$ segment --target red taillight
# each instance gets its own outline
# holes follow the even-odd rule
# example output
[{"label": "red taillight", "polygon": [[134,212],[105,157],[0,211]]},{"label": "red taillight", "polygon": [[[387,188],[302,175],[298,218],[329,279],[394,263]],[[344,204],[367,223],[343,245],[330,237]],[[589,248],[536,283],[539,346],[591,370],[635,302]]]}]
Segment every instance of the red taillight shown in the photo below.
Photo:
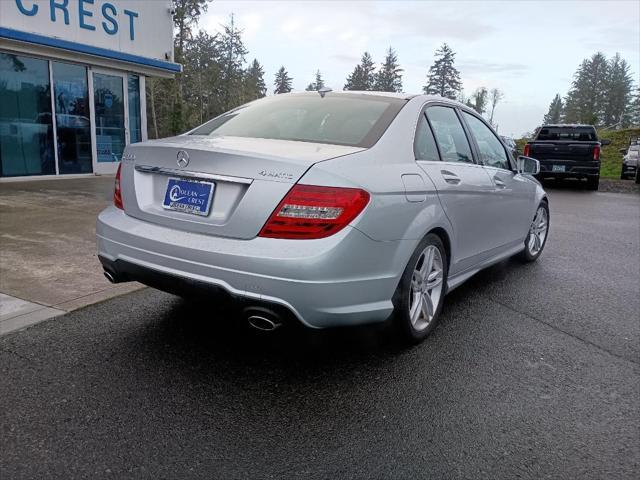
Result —
[{"label": "red taillight", "polygon": [[121,164],[119,164],[118,167],[115,179],[114,197],[113,200],[116,207],[120,209],[124,209],[123,204],[122,198],[121,181]]},{"label": "red taillight", "polygon": [[529,156],[530,152],[530,145],[528,144],[527,143],[524,147],[523,156]]},{"label": "red taillight", "polygon": [[593,159],[594,161],[598,161],[600,158],[600,146],[595,145],[593,151]]},{"label": "red taillight", "polygon": [[287,239],[314,239],[323,238],[334,234],[342,229],[347,225],[362,211],[369,201],[370,195],[364,190],[353,188],[323,187],[297,184],[292,188],[274,211],[260,232],[259,236],[263,237]]}]

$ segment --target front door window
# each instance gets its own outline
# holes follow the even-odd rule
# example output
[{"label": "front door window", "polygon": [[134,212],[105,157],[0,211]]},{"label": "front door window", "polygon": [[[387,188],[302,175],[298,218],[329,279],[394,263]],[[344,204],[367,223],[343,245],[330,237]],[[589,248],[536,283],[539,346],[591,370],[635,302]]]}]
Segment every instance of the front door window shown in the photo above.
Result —
[{"label": "front door window", "polygon": [[102,163],[120,161],[126,144],[124,92],[124,80],[123,76],[94,73],[93,82],[95,115],[97,162]]}]

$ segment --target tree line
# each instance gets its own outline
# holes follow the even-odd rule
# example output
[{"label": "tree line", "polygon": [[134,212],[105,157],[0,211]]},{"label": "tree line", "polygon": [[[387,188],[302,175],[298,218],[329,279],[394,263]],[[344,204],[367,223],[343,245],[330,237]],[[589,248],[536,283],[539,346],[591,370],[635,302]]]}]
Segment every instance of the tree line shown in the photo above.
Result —
[{"label": "tree line", "polygon": [[[263,67],[257,59],[248,60],[248,52],[242,40],[242,31],[236,26],[233,15],[220,32],[213,35],[197,29],[199,18],[206,12],[209,0],[172,0],[174,25],[174,59],[184,67],[173,79],[148,78],[147,85],[148,132],[150,137],[159,138],[183,132],[237,106],[265,96],[270,89],[275,95],[292,91],[293,78],[283,65],[275,73],[273,82],[268,86]],[[434,53],[434,61],[427,72],[423,92],[461,101],[483,115],[495,126],[494,115],[497,106],[505,95],[497,88],[480,87],[467,96],[463,90],[460,73],[455,64],[455,52],[445,42]],[[402,71],[396,50],[389,46],[381,63],[377,64],[369,52],[363,52],[360,61],[346,79],[343,90],[352,90],[402,92]],[[318,90],[326,86],[321,71],[317,70],[306,90]],[[579,95],[570,93],[561,111],[570,112],[568,100],[573,94],[577,104]],[[627,101],[623,93],[621,102]]]},{"label": "tree line", "polygon": [[640,88],[634,85],[629,63],[617,53],[608,60],[602,52],[598,52],[583,60],[574,74],[570,89],[563,99],[558,92],[551,102],[548,110],[543,119],[543,124],[572,123],[577,123],[594,125],[601,128],[626,128],[640,125]]}]

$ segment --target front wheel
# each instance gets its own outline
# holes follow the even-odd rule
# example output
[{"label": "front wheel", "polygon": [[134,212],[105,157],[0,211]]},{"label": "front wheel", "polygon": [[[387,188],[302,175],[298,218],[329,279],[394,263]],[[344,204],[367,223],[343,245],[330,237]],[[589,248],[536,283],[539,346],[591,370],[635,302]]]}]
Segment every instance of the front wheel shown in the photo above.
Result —
[{"label": "front wheel", "polygon": [[549,228],[549,210],[547,202],[543,200],[538,207],[525,241],[525,247],[520,255],[520,259],[526,262],[534,262],[541,254],[547,240]]},{"label": "front wheel", "polygon": [[448,266],[446,251],[440,238],[434,234],[429,234],[420,243],[410,260],[404,272],[394,298],[394,320],[405,340],[411,343],[418,343],[428,336],[435,326],[440,314],[446,289]]}]

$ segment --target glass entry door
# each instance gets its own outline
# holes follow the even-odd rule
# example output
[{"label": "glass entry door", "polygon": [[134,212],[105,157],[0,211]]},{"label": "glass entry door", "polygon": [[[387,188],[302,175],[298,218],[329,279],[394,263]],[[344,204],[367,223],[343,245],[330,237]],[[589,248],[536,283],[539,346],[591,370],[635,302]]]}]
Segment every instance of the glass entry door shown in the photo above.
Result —
[{"label": "glass entry door", "polygon": [[93,103],[95,115],[95,134],[96,158],[98,166],[101,164],[117,162],[121,160],[124,149],[127,143],[127,123],[125,92],[125,79],[124,75],[93,72]]}]

